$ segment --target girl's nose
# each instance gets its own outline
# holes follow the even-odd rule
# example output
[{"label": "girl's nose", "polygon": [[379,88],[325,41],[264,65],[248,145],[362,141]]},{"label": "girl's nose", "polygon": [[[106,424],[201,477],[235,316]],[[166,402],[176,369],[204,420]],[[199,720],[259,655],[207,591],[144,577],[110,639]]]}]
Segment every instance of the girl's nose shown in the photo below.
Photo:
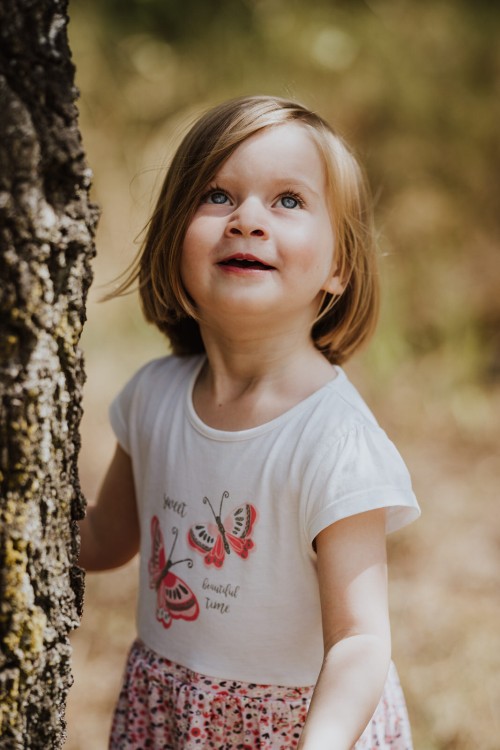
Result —
[{"label": "girl's nose", "polygon": [[226,227],[225,234],[230,237],[242,236],[267,238],[268,234],[263,209],[258,207],[255,201],[247,201],[244,203],[240,204],[230,216]]}]

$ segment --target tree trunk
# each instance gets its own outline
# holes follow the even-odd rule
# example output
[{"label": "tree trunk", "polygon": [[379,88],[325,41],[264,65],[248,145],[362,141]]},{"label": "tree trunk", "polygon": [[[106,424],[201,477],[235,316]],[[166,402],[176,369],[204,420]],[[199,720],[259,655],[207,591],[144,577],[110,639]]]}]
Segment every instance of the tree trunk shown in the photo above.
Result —
[{"label": "tree trunk", "polygon": [[67,0],[0,0],[0,645],[0,749],[60,749],[65,738],[65,699],[71,682],[69,632],[78,625],[83,597],[83,572],[75,566],[78,545],[77,520],[82,516],[84,504],[77,473],[83,368],[78,342],[85,318],[86,293],[91,280],[90,261],[94,253],[93,237],[98,212],[88,199],[91,173],[86,165],[77,124],[73,67],[67,40]]}]

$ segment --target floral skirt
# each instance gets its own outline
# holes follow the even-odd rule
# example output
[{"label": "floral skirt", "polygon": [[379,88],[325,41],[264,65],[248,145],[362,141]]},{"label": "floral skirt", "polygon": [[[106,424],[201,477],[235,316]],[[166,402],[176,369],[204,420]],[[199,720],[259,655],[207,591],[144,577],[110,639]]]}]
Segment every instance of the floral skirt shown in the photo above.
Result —
[{"label": "floral skirt", "polygon": [[[267,686],[208,677],[188,669],[159,656],[137,639],[130,651],[123,685],[114,715],[109,750],[296,750],[314,688],[310,687],[293,688],[280,686]],[[383,695],[371,721],[353,750],[412,750],[412,743],[404,699],[395,668],[392,664]]]}]

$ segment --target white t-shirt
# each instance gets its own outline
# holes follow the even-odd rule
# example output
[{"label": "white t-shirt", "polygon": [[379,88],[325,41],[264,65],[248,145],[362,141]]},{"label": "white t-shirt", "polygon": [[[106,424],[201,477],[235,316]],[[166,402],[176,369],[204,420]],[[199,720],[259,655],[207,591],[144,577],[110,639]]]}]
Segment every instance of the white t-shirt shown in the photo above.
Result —
[{"label": "white t-shirt", "polygon": [[415,519],[420,513],[404,462],[340,367],[335,367],[337,377],[313,394],[269,423],[241,431],[220,431],[201,422],[192,405],[192,389],[205,357],[171,357],[153,360],[135,374],[110,407],[111,423],[121,446],[131,455],[141,528],[141,554],[137,633],[146,645],[167,658],[193,670],[216,677],[273,685],[306,686],[315,684],[323,658],[320,605],[313,540],[322,529],[342,518],[378,507],[387,507],[387,532],[393,531]]}]

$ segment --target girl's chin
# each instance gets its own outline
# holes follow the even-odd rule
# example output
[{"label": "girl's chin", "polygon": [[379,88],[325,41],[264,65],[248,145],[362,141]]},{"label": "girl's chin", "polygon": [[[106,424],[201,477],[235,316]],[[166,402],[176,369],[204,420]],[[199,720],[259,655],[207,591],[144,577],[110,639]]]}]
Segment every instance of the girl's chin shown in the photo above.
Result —
[{"label": "girl's chin", "polygon": [[284,301],[272,301],[263,298],[251,299],[244,299],[240,298],[228,300],[214,306],[209,306],[204,309],[199,307],[200,321],[210,327],[214,326],[221,330],[226,329],[258,332],[265,333],[271,329],[280,328],[287,330],[301,327],[310,330],[316,317],[318,308],[316,301],[308,307],[300,311],[293,309],[288,309]]}]

